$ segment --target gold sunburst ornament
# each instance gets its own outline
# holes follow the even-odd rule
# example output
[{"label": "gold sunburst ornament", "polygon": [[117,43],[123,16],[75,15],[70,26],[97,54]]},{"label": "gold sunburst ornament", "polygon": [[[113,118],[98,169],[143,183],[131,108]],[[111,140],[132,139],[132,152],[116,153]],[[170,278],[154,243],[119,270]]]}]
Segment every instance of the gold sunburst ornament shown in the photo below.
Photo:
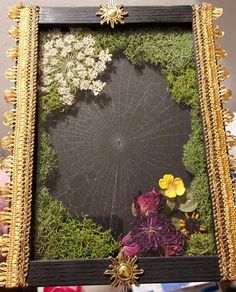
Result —
[{"label": "gold sunburst ornament", "polygon": [[101,25],[103,25],[105,23],[110,24],[113,29],[114,27],[114,25],[120,24],[124,24],[125,22],[124,17],[128,15],[128,12],[124,10],[124,5],[122,4],[118,4],[109,3],[105,4],[100,4],[100,8],[95,15],[100,16],[101,20]]},{"label": "gold sunburst ornament", "polygon": [[117,287],[123,285],[125,292],[129,287],[130,289],[132,284],[139,286],[138,280],[140,275],[144,273],[144,270],[139,268],[137,261],[138,260],[137,256],[131,257],[126,256],[123,251],[120,251],[117,257],[116,258],[110,257],[109,256],[109,260],[111,263],[108,270],[106,270],[104,274],[110,276],[111,276],[112,283],[111,286],[113,287]]}]

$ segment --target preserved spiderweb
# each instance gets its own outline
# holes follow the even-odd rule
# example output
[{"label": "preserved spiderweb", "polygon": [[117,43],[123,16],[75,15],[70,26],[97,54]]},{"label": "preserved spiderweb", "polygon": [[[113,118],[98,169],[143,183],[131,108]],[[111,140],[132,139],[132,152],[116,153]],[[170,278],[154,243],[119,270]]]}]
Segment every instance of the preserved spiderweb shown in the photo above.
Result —
[{"label": "preserved spiderweb", "polygon": [[145,191],[151,187],[155,187],[157,180],[167,173],[171,173],[175,176],[181,177],[188,186],[190,179],[183,165],[182,160],[183,146],[187,141],[191,132],[190,117],[189,110],[185,107],[177,104],[171,97],[167,90],[167,82],[159,67],[145,64],[141,67],[134,66],[124,56],[116,56],[101,78],[106,83],[103,94],[96,97],[90,92],[80,92],[76,103],[69,112],[58,115],[58,119],[55,124],[49,124],[48,131],[51,137],[57,156],[59,164],[59,173],[50,185],[52,195],[62,202],[70,211],[73,216],[80,217],[82,213],[86,213],[106,228],[111,228],[116,236],[129,231],[132,218],[130,207],[132,203],[133,196],[140,191]]}]

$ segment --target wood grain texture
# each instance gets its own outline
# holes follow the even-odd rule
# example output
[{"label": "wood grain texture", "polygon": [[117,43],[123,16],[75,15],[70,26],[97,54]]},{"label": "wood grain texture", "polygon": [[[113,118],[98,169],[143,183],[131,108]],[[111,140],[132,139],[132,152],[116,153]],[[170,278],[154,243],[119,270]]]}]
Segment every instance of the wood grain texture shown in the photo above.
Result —
[{"label": "wood grain texture", "polygon": [[[29,286],[43,286],[66,285],[109,285],[110,281],[109,277],[104,276],[104,272],[108,267],[109,263],[108,260],[76,260],[72,261],[31,261],[28,282]],[[218,267],[218,257],[214,256],[204,256],[200,257],[177,257],[155,258],[139,258],[139,265],[145,270],[145,274],[141,278],[141,283],[177,282],[200,281],[220,281],[220,275]]]},{"label": "wood grain texture", "polygon": [[[125,18],[126,24],[136,24],[140,23],[145,24],[150,23],[192,23],[192,6],[146,6],[134,7],[130,6],[125,8],[130,14]],[[96,12],[98,9],[98,7],[40,7],[40,18],[39,23],[45,25],[60,24],[85,24],[92,25],[100,23],[100,18],[96,16]]]}]

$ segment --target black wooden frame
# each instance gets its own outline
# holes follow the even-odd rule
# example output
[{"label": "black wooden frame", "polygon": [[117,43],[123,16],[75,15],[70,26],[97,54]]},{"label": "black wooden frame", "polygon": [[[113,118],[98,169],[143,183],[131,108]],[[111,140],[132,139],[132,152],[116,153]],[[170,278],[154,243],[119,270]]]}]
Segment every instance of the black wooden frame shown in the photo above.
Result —
[{"label": "black wooden frame", "polygon": [[[103,275],[108,266],[108,260],[103,259],[101,260],[68,260],[46,261],[31,261],[28,278],[28,282],[29,286],[79,285],[109,285],[111,280]],[[139,265],[146,271],[141,278],[141,283],[176,282],[189,281],[193,282],[198,281],[216,281],[220,280],[220,275],[217,256],[195,256],[191,257],[139,258]],[[190,25],[192,24],[192,6],[140,6],[138,7],[126,7],[130,15],[126,19],[126,25],[136,25],[141,24],[148,25],[162,23],[180,23]],[[66,25],[100,25],[100,20],[96,15],[97,7],[56,7],[41,7],[40,11],[39,28],[51,27],[57,25],[61,26]]]}]

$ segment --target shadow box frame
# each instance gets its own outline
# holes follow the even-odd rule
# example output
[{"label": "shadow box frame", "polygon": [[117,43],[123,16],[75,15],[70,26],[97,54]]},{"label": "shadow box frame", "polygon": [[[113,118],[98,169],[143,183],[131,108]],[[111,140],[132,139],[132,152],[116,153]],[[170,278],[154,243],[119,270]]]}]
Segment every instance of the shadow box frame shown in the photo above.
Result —
[{"label": "shadow box frame", "polygon": [[[1,221],[10,226],[9,235],[3,236],[0,245],[6,256],[6,262],[0,264],[0,278],[1,286],[12,287],[26,286],[91,285],[107,285],[111,283],[109,277],[104,276],[104,272],[108,267],[109,263],[107,259],[95,260],[56,260],[50,261],[30,260],[30,234],[33,173],[35,123],[37,80],[38,31],[56,27],[75,25],[92,26],[100,26],[100,21],[96,14],[98,7],[40,7],[17,5],[9,10],[9,17],[16,21],[16,26],[10,29],[9,33],[18,42],[18,50],[10,50],[8,55],[16,61],[16,66],[7,70],[6,77],[15,84],[15,88],[5,91],[5,99],[14,105],[14,110],[4,115],[4,124],[13,128],[13,132],[2,139],[2,145],[4,149],[12,151],[12,155],[1,159],[1,167],[11,178],[11,182],[1,189],[1,194],[5,199],[10,201],[10,207],[0,216]],[[229,149],[235,144],[234,137],[224,128],[232,119],[232,114],[223,107],[223,101],[230,98],[231,92],[220,83],[227,77],[226,71],[219,67],[218,61],[225,56],[225,51],[216,45],[216,39],[224,36],[218,27],[214,27],[213,20],[221,16],[222,10],[214,7],[210,4],[192,6],[153,6],[125,7],[129,14],[125,19],[125,26],[168,24],[182,24],[189,27],[193,27],[195,46],[199,93],[202,111],[209,177],[213,208],[217,249],[218,256],[145,257],[138,258],[138,265],[144,269],[144,273],[140,278],[140,283],[214,281],[236,279],[235,265],[236,261],[236,235],[233,229],[233,222],[236,217],[234,202],[234,181],[231,176],[235,168],[234,159],[229,153]],[[21,210],[16,209],[20,204]]]}]

